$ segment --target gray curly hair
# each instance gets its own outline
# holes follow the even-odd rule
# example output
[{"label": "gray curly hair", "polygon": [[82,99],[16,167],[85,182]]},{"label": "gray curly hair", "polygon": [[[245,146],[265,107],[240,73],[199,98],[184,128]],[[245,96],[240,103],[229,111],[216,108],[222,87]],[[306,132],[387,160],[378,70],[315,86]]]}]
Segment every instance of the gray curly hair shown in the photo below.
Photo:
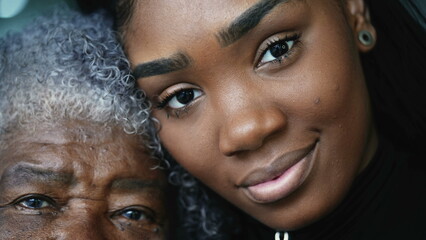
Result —
[{"label": "gray curly hair", "polygon": [[86,16],[69,9],[62,10],[58,8],[49,15],[40,17],[22,31],[18,33],[10,33],[0,41],[0,147],[5,147],[7,136],[11,137],[16,129],[35,129],[39,123],[50,124],[66,119],[81,120],[108,125],[121,125],[126,133],[139,135],[143,137],[145,146],[157,159],[162,159],[161,149],[155,134],[155,127],[149,117],[149,106],[142,91],[136,89],[134,79],[129,75],[130,66],[124,55],[112,29],[112,21],[104,12],[99,12]]},{"label": "gray curly hair", "polygon": [[[145,145],[157,159],[164,159],[156,133],[155,122],[149,116],[150,106],[141,90],[136,89],[134,80],[130,74],[130,66],[112,30],[112,21],[106,12],[97,12],[87,16],[68,10],[56,10],[49,16],[42,17],[19,33],[11,34],[0,40],[0,149],[7,141],[6,136],[11,136],[19,129],[35,128],[41,123],[45,124],[54,123],[64,119],[82,120],[109,125],[121,125],[127,133],[143,135]],[[224,209],[228,204],[205,187],[175,162],[171,160],[170,182],[177,187],[178,215],[179,239],[231,239],[238,228],[232,215]]]}]

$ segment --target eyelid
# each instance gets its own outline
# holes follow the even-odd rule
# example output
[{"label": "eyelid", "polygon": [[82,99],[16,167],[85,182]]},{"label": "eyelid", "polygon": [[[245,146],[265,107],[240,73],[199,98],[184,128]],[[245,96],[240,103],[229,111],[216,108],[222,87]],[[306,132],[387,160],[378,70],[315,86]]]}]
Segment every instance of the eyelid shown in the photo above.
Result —
[{"label": "eyelid", "polygon": [[175,95],[177,93],[180,91],[187,89],[185,88],[179,88],[181,89],[177,89],[170,92],[167,92],[157,97],[157,103],[155,107],[155,108],[160,109],[162,109],[166,107],[166,106],[169,102]]},{"label": "eyelid", "polygon": [[33,198],[39,198],[46,201],[54,202],[55,201],[51,198],[43,194],[33,193],[29,193],[31,194],[26,194],[19,197],[14,200],[13,202],[16,203],[20,202],[26,199]]}]

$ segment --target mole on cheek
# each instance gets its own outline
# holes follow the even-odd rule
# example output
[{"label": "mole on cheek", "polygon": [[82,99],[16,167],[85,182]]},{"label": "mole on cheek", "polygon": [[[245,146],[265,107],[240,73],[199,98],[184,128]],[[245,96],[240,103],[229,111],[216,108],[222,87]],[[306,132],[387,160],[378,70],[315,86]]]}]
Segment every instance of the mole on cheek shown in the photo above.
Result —
[{"label": "mole on cheek", "polygon": [[314,104],[318,105],[319,103],[320,105],[321,99],[319,97],[314,100]]},{"label": "mole on cheek", "polygon": [[338,84],[336,84],[334,88],[334,89],[337,93],[340,89],[340,85]]}]

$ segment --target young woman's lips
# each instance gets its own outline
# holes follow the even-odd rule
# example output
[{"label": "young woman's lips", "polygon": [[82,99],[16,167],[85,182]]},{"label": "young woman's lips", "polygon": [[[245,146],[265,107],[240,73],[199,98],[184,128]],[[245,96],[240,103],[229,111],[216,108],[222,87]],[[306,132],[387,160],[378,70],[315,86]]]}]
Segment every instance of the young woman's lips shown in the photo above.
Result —
[{"label": "young woman's lips", "polygon": [[276,159],[268,166],[264,168],[254,170],[243,180],[239,187],[242,187],[244,193],[253,201],[259,203],[271,203],[286,197],[299,187],[305,180],[310,173],[314,156],[313,152],[316,148],[316,141],[308,146],[285,154]]}]

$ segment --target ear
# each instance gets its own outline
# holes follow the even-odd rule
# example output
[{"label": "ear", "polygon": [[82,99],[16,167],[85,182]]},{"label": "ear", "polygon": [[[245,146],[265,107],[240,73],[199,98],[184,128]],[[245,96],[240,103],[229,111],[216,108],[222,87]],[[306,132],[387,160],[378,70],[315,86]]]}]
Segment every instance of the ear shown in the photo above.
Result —
[{"label": "ear", "polygon": [[[369,11],[364,2],[364,0],[346,0],[346,5],[347,19],[352,29],[358,49],[362,52],[367,52],[373,49],[375,45],[377,39],[377,35],[376,31],[374,27],[371,23]],[[371,38],[369,42],[368,41],[364,41],[367,37]],[[368,36],[364,36],[367,34]]]}]

